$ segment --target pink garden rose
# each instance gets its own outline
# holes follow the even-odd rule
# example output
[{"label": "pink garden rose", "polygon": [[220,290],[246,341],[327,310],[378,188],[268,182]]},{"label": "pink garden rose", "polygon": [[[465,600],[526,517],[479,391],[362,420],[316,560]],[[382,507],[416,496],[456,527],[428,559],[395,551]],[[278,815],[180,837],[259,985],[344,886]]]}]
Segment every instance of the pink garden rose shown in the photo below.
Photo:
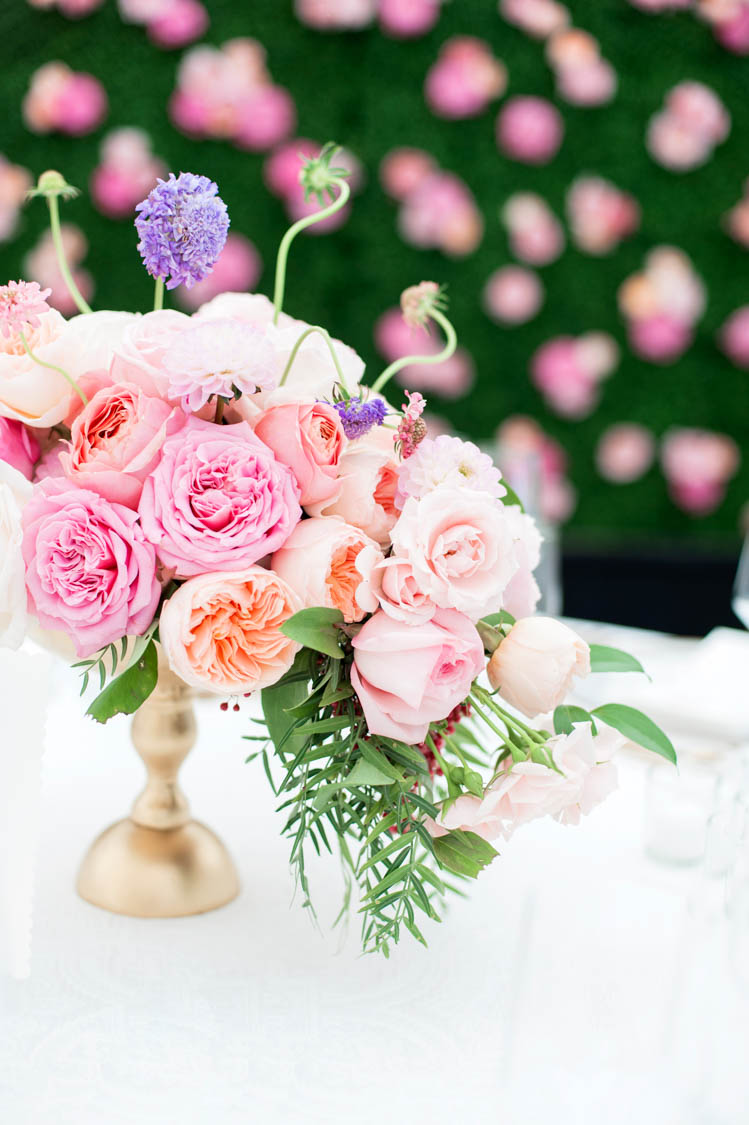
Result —
[{"label": "pink garden rose", "polygon": [[18,471],[28,480],[32,479],[34,465],[40,457],[40,450],[38,442],[31,432],[21,422],[0,416],[0,461],[4,461]]},{"label": "pink garden rose", "polygon": [[357,589],[361,581],[361,576],[357,568],[358,555],[366,549],[379,559],[383,557],[377,545],[359,529],[335,518],[311,518],[300,522],[280,550],[273,554],[270,567],[295,591],[304,607],[326,606],[339,609],[348,623],[362,620],[366,613],[357,600]]},{"label": "pink garden rose", "polygon": [[259,566],[248,566],[239,571],[202,575],[185,582],[163,606],[160,618],[159,635],[170,666],[181,679],[192,686],[222,694],[243,694],[261,689],[275,683],[289,669],[300,646],[285,636],[279,627],[302,606],[295,594],[279,576]]},{"label": "pink garden rose", "polygon": [[563,702],[570,689],[574,676],[587,676],[590,671],[590,647],[570,628],[557,620],[545,617],[527,617],[517,621],[492,655],[488,668],[489,680],[493,688],[499,692],[504,700],[530,718],[552,711]]},{"label": "pink garden rose", "polygon": [[368,620],[353,641],[354,660],[350,679],[360,701],[370,732],[412,744],[423,742],[430,724],[443,718],[468,695],[472,682],[484,668],[483,645],[475,628],[467,617],[453,610],[439,610],[430,621],[419,624],[397,622],[385,612],[377,612]]},{"label": "pink garden rose", "polygon": [[356,564],[361,580],[355,594],[358,605],[367,613],[374,613],[380,608],[394,620],[405,623],[420,623],[431,619],[438,608],[421,589],[415,577],[411,564],[406,560],[393,556],[385,558],[379,548],[365,547],[357,557]]},{"label": "pink garden rose", "polygon": [[70,635],[81,658],[125,636],[143,634],[152,621],[162,592],[155,575],[156,557],[153,546],[146,541],[135,512],[119,504],[112,504],[94,492],[76,487],[63,479],[49,479],[36,486],[23,514],[23,548],[29,604],[43,628],[63,631]]},{"label": "pink garden rose", "polygon": [[361,530],[383,547],[389,545],[389,535],[398,515],[395,505],[395,499],[398,477],[398,468],[392,444],[392,433],[388,431],[383,438],[390,443],[388,448],[379,436],[368,435],[353,442],[340,459],[339,489],[332,499],[315,505],[313,514],[327,516],[335,515]]},{"label": "pink garden rose", "polygon": [[272,406],[262,412],[253,422],[254,433],[275,453],[277,459],[291,470],[300,490],[300,502],[303,506],[329,500],[336,494],[342,457],[347,444],[340,417],[335,409],[325,402],[302,402],[296,401]]},{"label": "pink garden rose", "polygon": [[72,424],[70,444],[60,453],[61,465],[66,476],[80,487],[89,489],[115,503],[137,510],[145,479],[156,465],[163,442],[185,424],[184,413],[160,399],[148,396],[138,386],[124,383],[105,387],[96,393]]},{"label": "pink garden rose", "polygon": [[183,429],[164,443],[160,463],[145,482],[139,509],[145,535],[156,548],[161,562],[182,578],[218,571],[234,571],[254,563],[282,546],[301,517],[297,487],[290,470],[276,460],[271,450],[255,436],[247,422],[224,427],[191,416]]},{"label": "pink garden rose", "polygon": [[518,568],[507,510],[491,494],[462,488],[437,488],[420,499],[408,498],[391,535],[394,554],[410,562],[417,585],[438,607],[456,609],[475,621],[484,615],[500,608],[503,592]]}]

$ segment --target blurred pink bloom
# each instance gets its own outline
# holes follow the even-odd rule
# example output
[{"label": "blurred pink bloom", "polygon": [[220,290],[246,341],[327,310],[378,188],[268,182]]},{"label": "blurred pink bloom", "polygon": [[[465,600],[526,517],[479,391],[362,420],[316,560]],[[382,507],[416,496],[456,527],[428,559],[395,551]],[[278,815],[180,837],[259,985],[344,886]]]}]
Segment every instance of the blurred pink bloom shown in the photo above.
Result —
[{"label": "blurred pink bloom", "polygon": [[693,333],[690,325],[669,315],[663,314],[631,321],[628,327],[628,339],[633,350],[642,357],[655,363],[666,365],[676,361],[692,343]]},{"label": "blurred pink bloom", "polygon": [[606,59],[598,59],[585,66],[560,69],[557,73],[557,93],[570,104],[582,106],[595,106],[604,104],[612,100],[616,92],[618,80],[616,72],[611,64]]},{"label": "blurred pink bloom", "polygon": [[[475,370],[472,358],[466,350],[459,347],[450,359],[430,366],[408,365],[397,374],[398,383],[411,389],[435,392],[445,398],[458,398],[469,391],[475,378]],[[375,345],[388,363],[409,355],[434,355],[443,349],[443,343],[436,333],[426,332],[421,328],[412,328],[405,322],[400,308],[393,308],[386,311],[377,321],[374,333]]]},{"label": "blurred pink bloom", "polygon": [[520,415],[507,417],[498,428],[495,435],[497,444],[496,457],[497,463],[509,485],[521,496],[525,496],[530,507],[539,513],[542,518],[554,524],[564,522],[572,513],[576,504],[576,492],[566,476],[567,458],[561,446],[544,431],[535,419]]},{"label": "blurred pink bloom", "polygon": [[159,177],[166,177],[167,171],[165,164],[153,155],[149,135],[136,127],[113,130],[104,139],[100,147],[101,163],[95,168],[90,181],[91,196],[96,207],[104,214],[113,218],[131,217],[137,203],[147,195]]},{"label": "blurred pink bloom", "polygon": [[719,332],[719,340],[720,346],[726,355],[737,367],[749,369],[749,305],[745,305],[734,311],[725,322]]},{"label": "blurred pink bloom", "polygon": [[199,0],[169,0],[168,6],[147,23],[148,37],[158,46],[165,49],[176,49],[184,47],[198,39],[207,31],[210,21],[207,10]]},{"label": "blurred pink bloom", "polygon": [[117,0],[119,13],[124,22],[139,25],[146,25],[152,21],[163,16],[171,4],[173,0]]},{"label": "blurred pink bloom", "polygon": [[189,136],[231,139],[241,148],[263,150],[279,143],[293,129],[296,113],[292,99],[286,90],[273,84],[266,66],[264,49],[255,39],[243,38],[228,41],[220,47],[212,47],[204,44],[194,47],[183,56],[178,69],[176,88],[170,100],[169,110],[174,123]]},{"label": "blurred pink bloom", "polygon": [[630,483],[640,478],[652,465],[655,455],[655,440],[651,431],[644,426],[633,423],[619,423],[607,428],[600,437],[595,454],[597,467],[602,477],[616,484]]},{"label": "blurred pink bloom", "polygon": [[545,99],[533,96],[518,96],[509,100],[501,110],[497,119],[496,132],[498,146],[508,157],[523,163],[539,165],[548,163],[556,155],[563,140],[564,128],[561,116],[556,108]]},{"label": "blurred pink bloom", "polygon": [[411,38],[426,34],[437,22],[443,0],[379,0],[379,19],[382,31],[393,38]]},{"label": "blurred pink bloom", "polygon": [[519,266],[509,265],[496,270],[488,279],[483,292],[483,306],[488,315],[500,323],[515,325],[525,323],[535,317],[544,301],[544,288],[537,275],[532,271]]},{"label": "blurred pink bloom", "polygon": [[[63,280],[58,267],[55,250],[50,230],[45,230],[34,248],[24,257],[23,268],[25,276],[37,282],[44,288],[50,287],[53,291],[47,302],[65,316],[75,315],[78,310]],[[88,244],[82,230],[75,225],[63,223],[61,227],[61,232],[63,247],[75,281],[84,297],[89,301],[93,295],[94,289],[93,280],[88,272],[78,267],[88,251]]]},{"label": "blurred pink bloom", "polygon": [[451,120],[481,115],[491,102],[503,94],[507,86],[507,72],[505,66],[495,58],[488,44],[481,40],[470,36],[458,36],[448,40],[442,45],[437,59],[428,72],[425,84],[425,97],[433,112]]},{"label": "blurred pink bloom", "polygon": [[57,131],[74,136],[82,136],[96,129],[106,117],[108,106],[106,93],[98,80],[91,75],[73,71],[62,62],[49,62],[33,73],[29,89],[23,101],[22,109],[25,123],[32,132],[43,133]]},{"label": "blurred pink bloom", "polygon": [[32,178],[30,173],[26,168],[10,163],[4,156],[0,155],[0,242],[5,241],[13,237],[17,229],[19,216],[27,191],[32,185]]},{"label": "blurred pink bloom", "polygon": [[696,516],[707,515],[718,507],[723,500],[727,483],[736,474],[740,461],[739,450],[732,438],[727,435],[699,429],[677,428],[668,432],[663,439],[661,449],[661,464],[668,483],[670,493],[675,503],[689,513]]},{"label": "blurred pink bloom", "polygon": [[238,104],[238,121],[233,138],[236,144],[241,148],[253,151],[265,151],[279,143],[293,131],[296,123],[296,109],[293,99],[286,89],[276,85],[268,84]]},{"label": "blurred pink bloom", "polygon": [[512,253],[521,260],[532,265],[544,266],[558,259],[565,247],[564,229],[543,198],[533,193],[522,192],[509,196],[500,213],[500,217],[507,229]]},{"label": "blurred pink bloom", "polygon": [[377,11],[377,0],[295,0],[295,10],[298,20],[319,30],[346,30],[363,28],[373,21]]},{"label": "blurred pink bloom", "polygon": [[420,149],[403,147],[391,150],[383,159],[380,165],[380,178],[383,188],[393,199],[401,201],[432,173],[437,170],[437,164],[429,154]]},{"label": "blurred pink bloom", "polygon": [[535,38],[544,39],[567,26],[569,22],[569,12],[563,5],[552,0],[500,0],[499,8],[500,14],[503,18]]},{"label": "blurred pink bloom", "polygon": [[725,215],[724,220],[725,227],[730,236],[738,243],[749,248],[749,179],[744,186],[744,197]]},{"label": "blurred pink bloom", "polygon": [[56,6],[63,15],[72,19],[83,18],[101,6],[104,0],[27,0],[31,6],[39,9],[48,10]]},{"label": "blurred pink bloom", "polygon": [[646,143],[653,160],[674,171],[687,171],[704,164],[712,155],[714,147],[726,139],[731,127],[730,115],[717,95],[706,85],[693,81],[686,81],[677,85],[667,94],[663,109],[652,117],[648,127]]},{"label": "blurred pink bloom", "polygon": [[477,248],[483,236],[483,219],[472,194],[463,180],[449,172],[439,171],[420,181],[404,200],[399,215],[399,231],[406,242],[424,248],[439,248],[449,256],[460,257],[470,254]]},{"label": "blurred pink bloom", "polygon": [[721,45],[738,55],[749,55],[749,4],[744,0],[733,5],[733,13],[724,19],[714,22],[713,29],[716,38]]},{"label": "blurred pink bloom", "polygon": [[241,234],[230,232],[213,270],[204,280],[197,283],[190,289],[180,286],[177,292],[178,302],[189,311],[195,311],[203,304],[223,292],[239,292],[254,291],[262,273],[262,260],[258,251],[252,242]]},{"label": "blurred pink bloom", "polygon": [[579,248],[590,254],[597,255],[606,254],[617,247],[621,240],[632,234],[639,226],[640,214],[638,205],[632,196],[619,190],[615,185],[600,177],[592,176],[581,176],[573,182],[567,194],[566,204],[573,240]]},{"label": "blurred pink bloom", "polygon": [[547,341],[532,355],[530,370],[532,382],[543,394],[550,407],[564,417],[581,418],[588,416],[597,404],[599,396],[598,384],[611,373],[618,359],[618,350],[612,338],[602,333],[589,333],[578,338],[563,336]]},{"label": "blurred pink bloom", "polygon": [[662,11],[687,9],[693,6],[693,0],[628,0],[632,5],[637,8],[644,11],[657,13]]}]

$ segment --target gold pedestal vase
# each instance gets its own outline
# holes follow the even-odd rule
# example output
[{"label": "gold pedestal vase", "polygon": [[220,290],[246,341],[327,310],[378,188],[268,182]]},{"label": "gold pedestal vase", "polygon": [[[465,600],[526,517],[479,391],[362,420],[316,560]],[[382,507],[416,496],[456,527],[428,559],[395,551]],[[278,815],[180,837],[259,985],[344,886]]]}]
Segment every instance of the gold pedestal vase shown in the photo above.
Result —
[{"label": "gold pedestal vase", "polygon": [[232,901],[240,891],[237,873],[225,846],[209,828],[191,819],[187,802],[177,783],[178,770],[196,740],[197,731],[191,689],[171,671],[159,651],[159,676],[156,688],[132,719],[132,740],[147,770],[147,785],[135,802],[131,815],[106,829],[92,844],[80,868],[76,887],[82,898],[99,907],[117,913],[140,917],[179,917],[210,911]]}]

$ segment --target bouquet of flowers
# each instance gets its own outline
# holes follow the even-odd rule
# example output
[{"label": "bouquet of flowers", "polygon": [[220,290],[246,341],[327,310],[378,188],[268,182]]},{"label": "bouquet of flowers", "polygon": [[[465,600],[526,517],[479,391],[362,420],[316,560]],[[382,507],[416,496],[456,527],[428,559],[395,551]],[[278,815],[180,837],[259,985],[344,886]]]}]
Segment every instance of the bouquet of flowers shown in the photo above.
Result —
[{"label": "bouquet of flowers", "polygon": [[0,643],[20,645],[29,615],[44,629],[64,632],[78,653],[84,691],[98,676],[100,689],[87,711],[98,722],[137,710],[157,685],[159,644],[170,667],[184,682],[222,697],[223,710],[259,693],[257,752],[284,813],[297,879],[311,909],[305,858],[309,849],[341,852],[349,900],[356,885],[364,949],[387,952],[405,929],[422,942],[422,917],[438,920],[442,902],[460,879],[476,877],[520,824],[541,815],[576,824],[617,782],[612,756],[625,737],[673,761],[671,742],[646,716],[611,703],[589,712],[564,703],[573,679],[593,671],[642,671],[636,660],[617,650],[588,645],[565,624],[533,613],[540,594],[532,573],[541,549],[538,530],[489,458],[469,441],[426,433],[423,396],[406,392],[399,410],[383,394],[392,376],[405,365],[443,361],[457,346],[442,290],[432,281],[406,288],[400,303],[408,325],[445,334],[444,348],[397,360],[366,386],[363,364],[351,348],[283,311],[287,259],[295,234],[344,206],[350,191],[330,145],[301,167],[301,183],[320,208],[293,225],[280,244],[273,301],[259,294],[224,293],[190,316],[163,308],[165,287],[191,286],[209,274],[225,241],[229,219],[216,185],[198,174],[169,175],[137,208],[138,249],[155,283],[155,309],[145,314],[90,310],[69,273],[60,236],[59,200],[75,193],[57,172],[45,172],[33,194],[46,198],[61,272],[81,313],[65,322],[36,283],[10,281],[0,292]]}]

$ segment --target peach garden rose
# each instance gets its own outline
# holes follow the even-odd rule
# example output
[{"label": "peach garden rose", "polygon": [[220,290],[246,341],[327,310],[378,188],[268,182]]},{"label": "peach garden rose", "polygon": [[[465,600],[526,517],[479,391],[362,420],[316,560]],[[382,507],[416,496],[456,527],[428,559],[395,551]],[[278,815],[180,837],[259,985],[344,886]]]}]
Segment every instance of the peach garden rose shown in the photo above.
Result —
[{"label": "peach garden rose", "polygon": [[258,566],[252,566],[242,571],[200,575],[184,583],[163,606],[160,621],[160,638],[172,670],[188,684],[224,695],[252,692],[274,684],[289,669],[300,646],[285,636],[279,627],[301,607],[301,602],[289,585],[273,572]]}]

